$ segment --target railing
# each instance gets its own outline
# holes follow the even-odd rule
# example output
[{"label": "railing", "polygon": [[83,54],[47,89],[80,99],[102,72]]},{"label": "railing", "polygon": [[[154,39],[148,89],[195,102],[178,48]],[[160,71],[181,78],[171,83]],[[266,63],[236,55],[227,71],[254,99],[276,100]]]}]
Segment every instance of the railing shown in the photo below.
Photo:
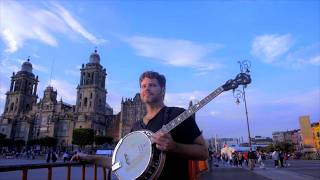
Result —
[{"label": "railing", "polygon": [[[28,178],[28,170],[33,169],[38,169],[47,168],[48,170],[48,180],[52,180],[52,168],[55,167],[67,167],[67,180],[71,180],[71,167],[74,166],[82,166],[82,180],[85,180],[85,169],[87,164],[88,166],[88,163],[80,162],[70,162],[66,163],[48,163],[32,164],[14,165],[10,165],[0,166],[0,172],[17,171],[22,171],[22,180],[27,180]],[[111,180],[111,170],[103,167],[103,180]],[[97,180],[97,170],[98,166],[94,163],[94,180]]]}]

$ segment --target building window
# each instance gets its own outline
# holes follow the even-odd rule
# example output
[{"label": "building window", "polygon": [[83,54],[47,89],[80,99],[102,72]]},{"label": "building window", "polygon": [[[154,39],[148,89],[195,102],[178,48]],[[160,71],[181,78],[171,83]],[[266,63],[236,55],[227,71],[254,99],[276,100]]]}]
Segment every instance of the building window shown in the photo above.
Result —
[{"label": "building window", "polygon": [[84,98],[84,106],[87,106],[87,98]]},{"label": "building window", "polygon": [[90,99],[92,99],[92,93],[90,93]]},{"label": "building window", "polygon": [[80,100],[82,97],[82,93],[80,93]]}]

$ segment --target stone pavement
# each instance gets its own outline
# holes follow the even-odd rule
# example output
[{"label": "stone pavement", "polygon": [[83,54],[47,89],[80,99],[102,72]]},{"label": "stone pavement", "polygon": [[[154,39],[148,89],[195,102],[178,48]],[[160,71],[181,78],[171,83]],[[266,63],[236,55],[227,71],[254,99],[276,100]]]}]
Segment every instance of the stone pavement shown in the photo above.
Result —
[{"label": "stone pavement", "polygon": [[[257,167],[252,171],[245,167],[241,168],[242,167],[234,167],[227,165],[221,165],[218,167],[213,167],[212,171],[210,172],[208,171],[201,174],[200,179],[203,180],[216,180],[214,179],[221,180],[246,180],[250,179],[257,180],[320,180],[319,176],[314,176],[290,170],[291,169],[269,167],[263,168]],[[314,169],[314,173],[312,174],[319,172],[320,175],[320,167],[318,170]],[[318,166],[315,167],[318,168]]]}]

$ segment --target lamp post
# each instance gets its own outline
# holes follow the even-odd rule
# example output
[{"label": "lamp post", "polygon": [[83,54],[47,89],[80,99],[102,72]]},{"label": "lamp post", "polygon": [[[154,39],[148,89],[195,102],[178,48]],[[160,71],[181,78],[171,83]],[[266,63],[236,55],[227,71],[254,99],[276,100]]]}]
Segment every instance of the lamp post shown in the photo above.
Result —
[{"label": "lamp post", "polygon": [[[240,103],[240,99],[242,99],[244,101],[245,107],[246,119],[247,125],[248,137],[249,147],[251,147],[251,139],[249,123],[247,107],[246,98],[245,87],[246,89],[247,85],[242,85],[242,90],[237,89],[237,90],[233,92],[234,97],[237,99],[236,102],[238,104]],[[244,61],[238,61],[239,65],[240,65],[240,69],[241,73],[245,73],[249,75],[250,71],[249,69],[251,66],[251,65],[250,61],[246,60],[242,60]]]}]

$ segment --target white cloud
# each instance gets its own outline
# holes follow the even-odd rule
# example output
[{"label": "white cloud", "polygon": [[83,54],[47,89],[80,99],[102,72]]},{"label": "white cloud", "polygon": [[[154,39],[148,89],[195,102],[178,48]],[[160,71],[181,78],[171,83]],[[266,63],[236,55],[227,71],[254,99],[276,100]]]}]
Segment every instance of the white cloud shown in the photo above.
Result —
[{"label": "white cloud", "polygon": [[288,53],[287,58],[287,64],[288,62],[291,66],[298,67],[304,65],[320,65],[320,43],[316,43],[305,47],[302,47],[295,51]]},{"label": "white cloud", "polygon": [[312,57],[309,61],[309,63],[315,65],[320,65],[320,55],[316,55],[318,56]]},{"label": "white cloud", "polygon": [[90,33],[74,18],[69,11],[68,11],[63,7],[57,3],[56,2],[52,2],[52,3],[56,8],[56,10],[55,10],[69,27],[74,31],[78,33],[88,40],[94,44],[99,44],[107,42],[107,41],[103,39],[99,39],[94,36],[94,35]]},{"label": "white cloud", "polygon": [[201,98],[203,98],[207,95],[203,92],[197,91],[193,91],[193,92],[175,93],[166,93],[165,98],[165,104],[169,106],[176,106],[180,107],[187,108],[191,100],[194,104],[195,103],[201,100]]},{"label": "white cloud", "polygon": [[208,58],[209,54],[222,47],[218,44],[207,44],[205,45],[197,44],[191,41],[186,40],[172,39],[166,39],[153,37],[139,36],[134,36],[126,39],[126,41],[136,50],[138,55],[151,58],[165,64],[181,67],[191,67],[195,68],[199,71],[209,71],[221,67],[221,64],[206,61]]},{"label": "white cloud", "polygon": [[289,51],[293,44],[293,39],[290,34],[280,35],[274,34],[271,34],[267,35],[263,35],[255,37],[253,41],[251,52],[252,55],[264,61],[264,62],[271,63],[277,60],[277,58],[283,55]]},{"label": "white cloud", "polygon": [[5,58],[0,61],[0,74],[2,74],[8,77],[10,77],[13,72],[17,72],[21,69],[17,64],[16,62],[12,61],[11,61],[7,58]]},{"label": "white cloud", "polygon": [[[15,1],[4,0],[0,2],[1,6],[0,19],[1,23],[0,32],[0,37],[4,42],[6,46],[6,52],[11,53],[16,52],[19,48],[23,47],[26,40],[34,39],[51,46],[58,46],[58,41],[55,37],[55,33],[60,33],[64,34],[68,36],[73,36],[74,32],[75,32],[88,40],[93,44],[97,44],[105,42],[105,40],[97,38],[87,31],[71,14],[71,13],[64,8],[56,2],[52,3],[49,5],[41,7],[37,5],[20,1],[19,2]],[[40,4],[44,5],[47,3],[42,3]]]},{"label": "white cloud", "polygon": [[[76,89],[76,85],[74,84],[72,84],[64,80],[53,79],[55,80],[51,80],[51,86],[55,89],[57,89],[58,97],[58,101],[62,96],[63,101],[64,101],[71,104],[75,104],[76,102],[76,94],[77,96]],[[49,85],[49,83],[46,84]]]}]

